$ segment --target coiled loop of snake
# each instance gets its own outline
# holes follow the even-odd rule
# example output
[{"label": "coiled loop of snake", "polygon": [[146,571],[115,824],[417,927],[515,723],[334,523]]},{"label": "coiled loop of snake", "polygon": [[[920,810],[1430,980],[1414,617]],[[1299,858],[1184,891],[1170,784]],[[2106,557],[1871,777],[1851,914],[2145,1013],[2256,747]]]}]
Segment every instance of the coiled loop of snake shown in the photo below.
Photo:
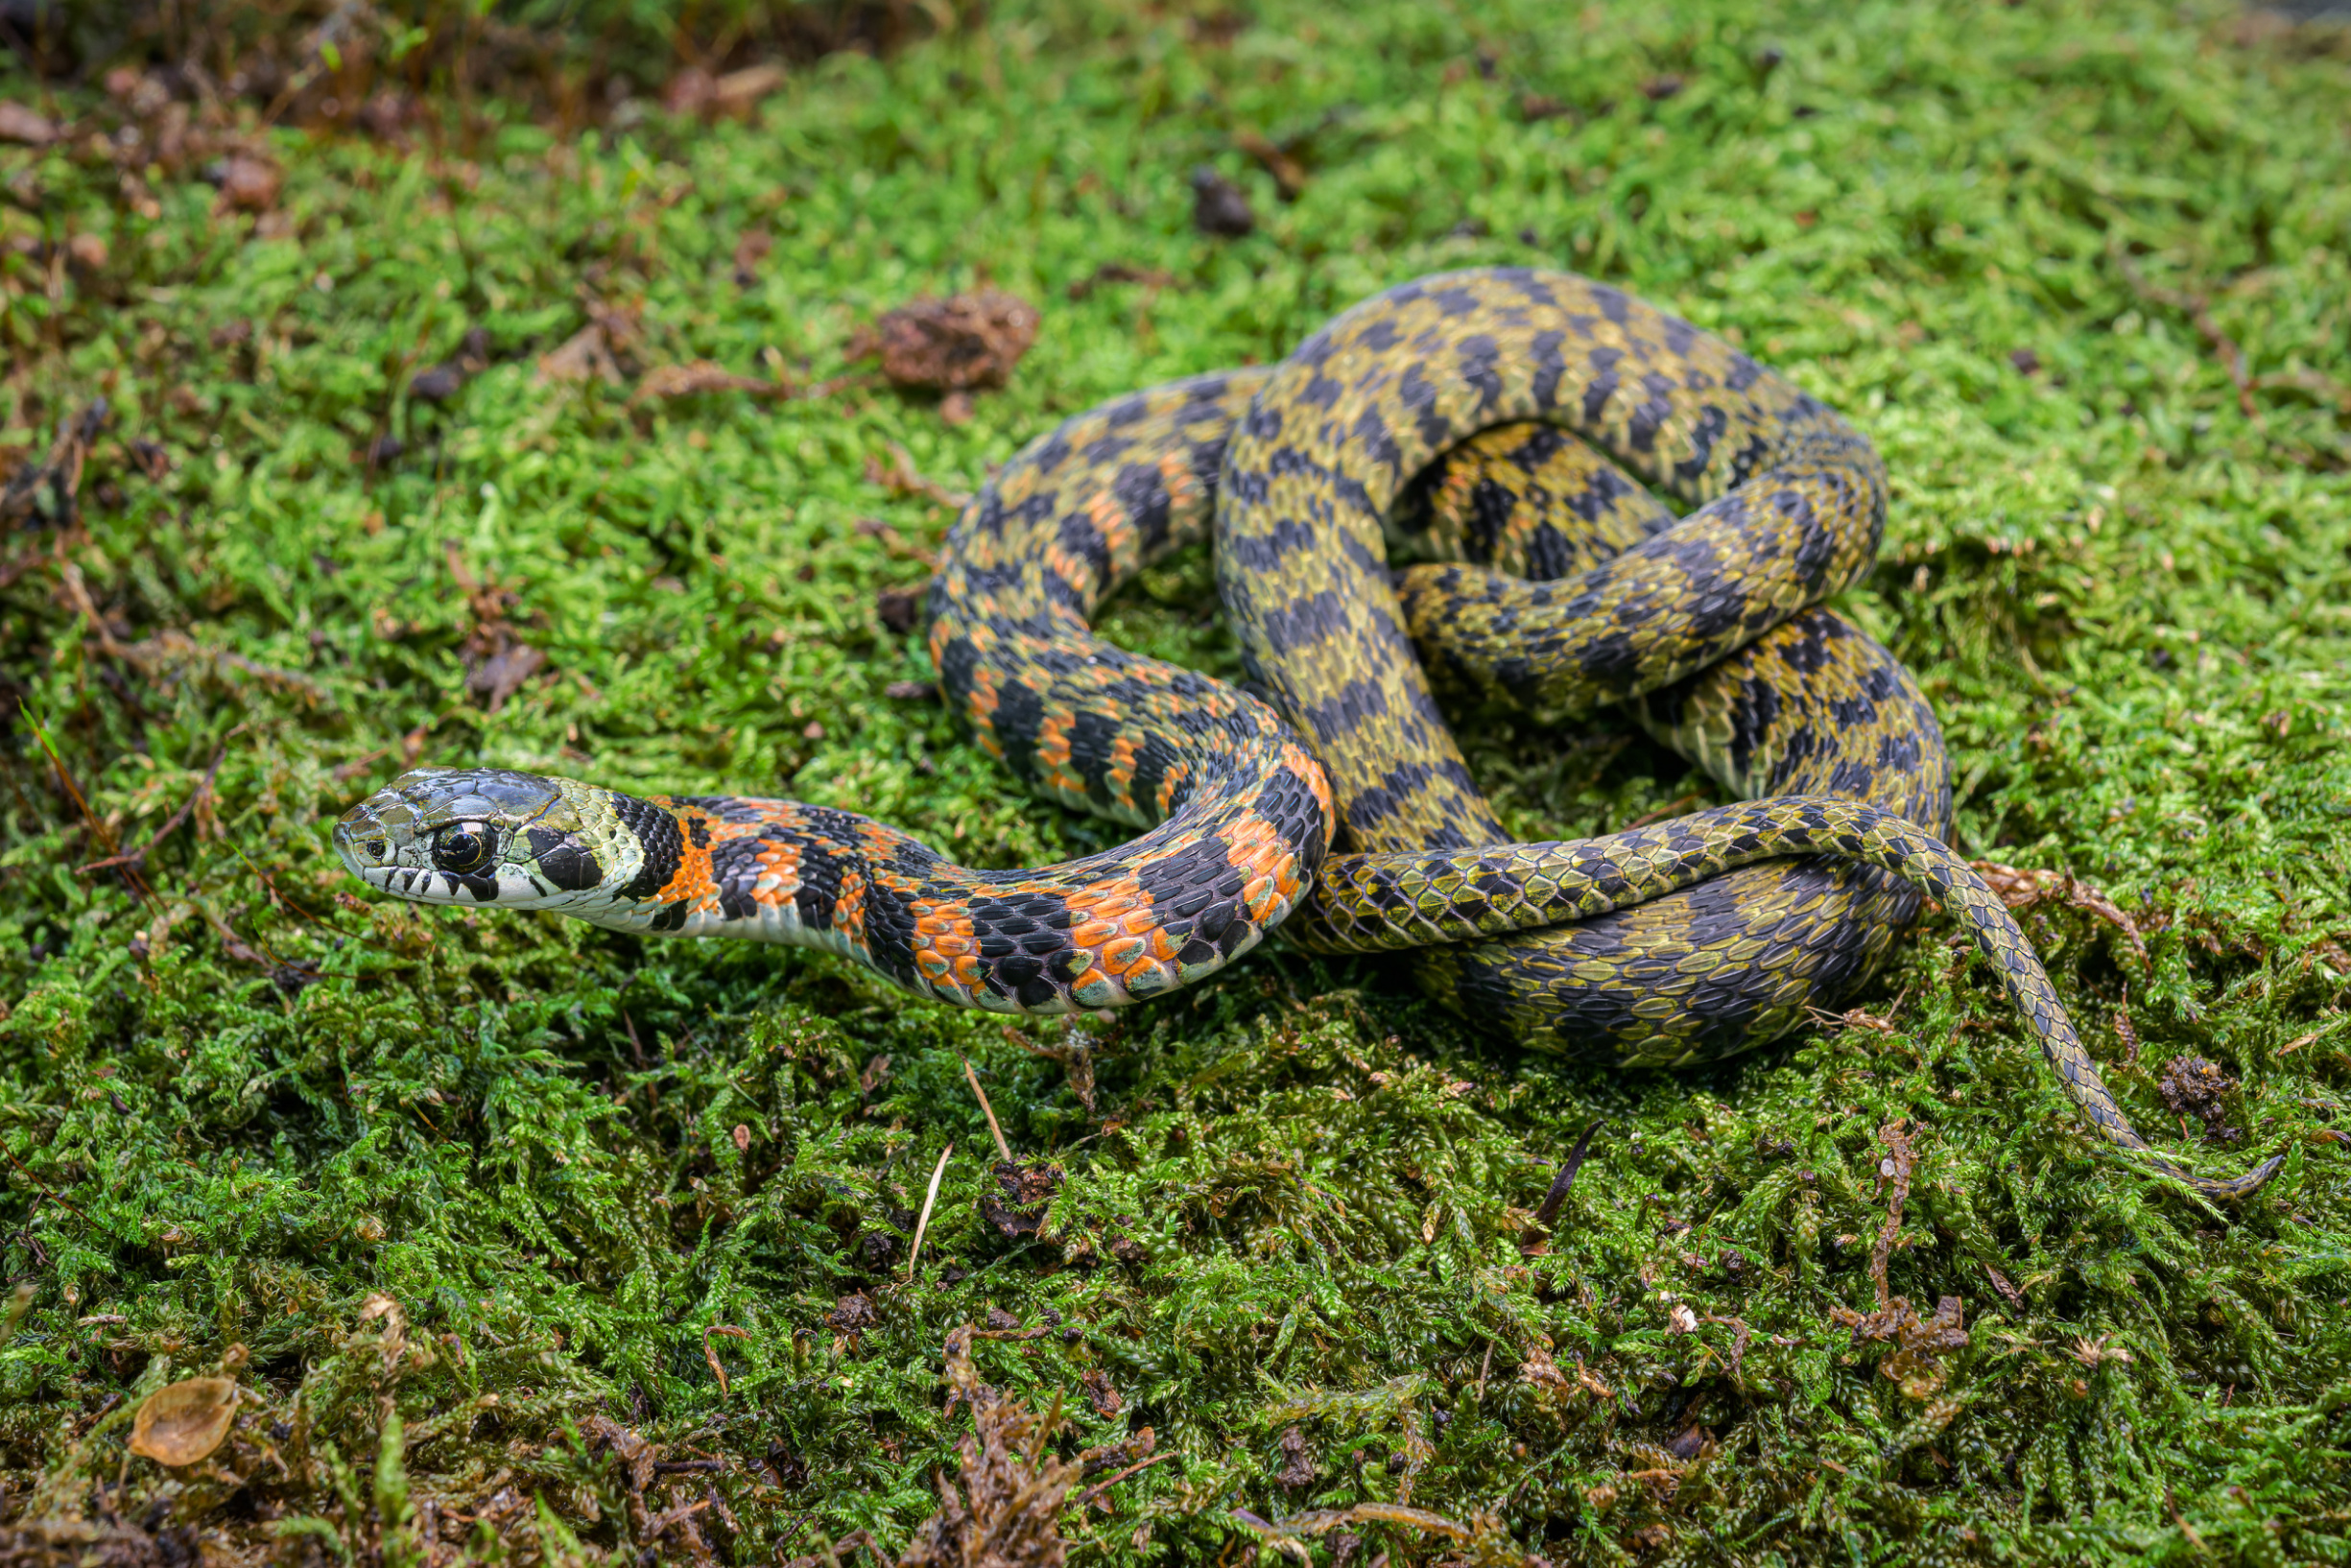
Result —
[{"label": "coiled loop of snake", "polygon": [[[959,867],[905,833],[846,811],[739,796],[637,798],[575,781],[493,770],[418,770],[350,812],[336,830],[346,862],[375,888],[413,899],[557,909],[615,929],[759,938],[843,952],[918,993],[1008,1012],[1118,1007],[1204,977],[1250,947],[1321,884],[1299,938],[1328,951],[1420,944],[1427,987],[1530,1044],[1655,1065],[1707,1058],[1767,1040],[1864,978],[1917,910],[1917,883],[1961,912],[2076,1103],[2111,1143],[2142,1151],[2007,911],[1950,850],[1948,772],[1931,710],[1894,659],[1817,604],[1866,570],[1884,519],[1884,473],[1866,442],[1839,417],[1723,344],[1617,292],[1566,274],[1487,270],[1406,284],[1342,316],[1277,368],[1178,382],[1079,416],[1021,452],[993,478],[951,532],[931,597],[930,646],[946,698],[986,748],[1041,794],[1143,827],[1130,843],[1060,866],[1002,873]],[[1615,700],[1749,801],[1649,829],[1564,845],[1515,845],[1467,773],[1413,646],[1445,681],[1574,708]],[[1104,593],[1214,524],[1221,596],[1273,708],[1240,690],[1104,643],[1086,623]],[[2229,1181],[2193,1176],[2158,1156],[2153,1166],[2215,1199],[2251,1193],[2279,1164]],[[1455,562],[1388,570],[1389,538]],[[1698,508],[1677,521],[1649,488]]]}]

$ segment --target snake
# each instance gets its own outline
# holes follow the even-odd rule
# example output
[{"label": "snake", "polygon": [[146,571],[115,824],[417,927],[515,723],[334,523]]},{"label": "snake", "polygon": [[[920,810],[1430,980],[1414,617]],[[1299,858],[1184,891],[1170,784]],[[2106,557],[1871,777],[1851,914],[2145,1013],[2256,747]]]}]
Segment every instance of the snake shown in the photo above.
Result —
[{"label": "snake", "polygon": [[[834,806],[738,796],[637,796],[580,780],[480,766],[415,768],[344,815],[333,839],[347,867],[376,891],[417,902],[556,911],[619,932],[759,939],[840,954],[915,995],[1012,1015],[1096,1012],[1161,996],[1212,976],[1274,932],[1313,953],[1405,952],[1421,987],[1478,1025],[1527,1046],[1635,1069],[1708,1062],[1780,1037],[1856,991],[1935,898],[1986,959],[2075,1107],[2106,1144],[2210,1200],[2255,1193],[2284,1157],[2232,1178],[2196,1175],[2133,1130],[2007,906],[1953,849],[1948,757],[1931,705],[1897,658],[1824,603],[1868,572],[1885,529],[1888,480],[1871,443],[1839,414],[1730,344],[1609,285],[1558,272],[1494,268],[1433,275],[1386,290],[1339,315],[1279,362],[1170,382],[1071,416],[1014,455],[973,496],[945,536],[925,606],[938,694],[985,750],[1039,796],[1133,827],[1120,845],[1042,868],[966,868],[901,829]],[[1460,709],[1505,703],[1569,718],[1613,703],[1722,786],[1735,802],[1580,841],[1517,843],[1473,778],[1439,701]],[[1101,601],[1158,560],[1206,537],[1247,678],[1234,684],[1119,648],[1091,630]]]}]

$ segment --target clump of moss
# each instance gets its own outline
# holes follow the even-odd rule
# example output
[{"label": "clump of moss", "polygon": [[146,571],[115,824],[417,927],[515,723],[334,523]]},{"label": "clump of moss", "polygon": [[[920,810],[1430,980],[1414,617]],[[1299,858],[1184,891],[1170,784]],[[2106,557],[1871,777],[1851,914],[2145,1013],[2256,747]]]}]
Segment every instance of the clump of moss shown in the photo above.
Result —
[{"label": "clump of moss", "polygon": [[[21,479],[0,558],[0,1262],[25,1289],[0,1351],[1,1552],[271,1554],[318,1562],[677,1556],[791,1560],[858,1536],[886,1557],[916,1541],[971,1428],[940,1372],[966,1326],[971,1378],[1052,1420],[1031,1472],[1126,1445],[1135,1471],[1054,1517],[1070,1557],[1669,1560],[2337,1560],[2348,1553],[2344,986],[2351,967],[2344,301],[2351,228],[2339,52],[2221,11],[1750,7],[1261,7],[1249,14],[1016,4],[885,60],[844,55],[792,76],[750,124],[662,118],[560,135],[506,102],[433,103],[390,139],[283,130],[182,102],[219,167],[163,156],[171,95],[42,98],[68,136],[0,149],[0,463]],[[1733,1064],[1669,1076],[1521,1055],[1471,1033],[1371,967],[1265,951],[1201,990],[1071,1032],[916,1005],[824,957],[617,938],[560,921],[362,901],[326,842],[341,808],[410,761],[477,759],[653,790],[777,793],[870,811],[977,865],[1039,864],[1118,832],[1024,797],[922,694],[934,673],[881,596],[918,585],[959,491],[1057,417],[1148,382],[1281,353],[1331,312],[1387,283],[1446,266],[1537,261],[1608,277],[1731,336],[1856,418],[1885,451],[1896,490],[1879,571],[1840,605],[1916,670],[1954,746],[1962,849],[2052,890],[2021,914],[2130,1114],[2175,1156],[2220,1170],[2286,1147],[2286,1173],[2242,1214],[2214,1215],[2108,1156],[2078,1123],[1958,934],[1931,920],[1856,1013]],[[1533,838],[1604,829],[1701,790],[1686,767],[1609,719],[1574,731],[1482,720],[1471,759],[1513,827]],[[987,285],[1039,307],[1034,347],[959,424],[843,360],[882,311]],[[1232,675],[1203,557],[1154,570],[1104,621],[1131,646]],[[158,1386],[217,1373],[246,1391],[221,1450],[178,1471],[128,1454],[131,1412]],[[1198,232],[1190,178],[1205,161],[1253,204],[1247,237]],[[1558,1165],[1595,1122],[1588,1161],[1554,1201]],[[1008,1188],[966,1061],[1014,1157]]]}]

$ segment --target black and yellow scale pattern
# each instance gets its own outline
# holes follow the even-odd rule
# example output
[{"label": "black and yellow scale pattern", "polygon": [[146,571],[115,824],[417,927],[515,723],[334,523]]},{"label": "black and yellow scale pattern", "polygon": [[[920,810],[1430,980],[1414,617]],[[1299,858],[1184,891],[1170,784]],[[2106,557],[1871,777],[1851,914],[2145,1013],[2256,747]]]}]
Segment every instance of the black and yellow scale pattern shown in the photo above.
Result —
[{"label": "black and yellow scale pattern", "polygon": [[[1930,890],[1974,932],[2082,1113],[2116,1146],[2146,1151],[2101,1080],[2038,962],[2000,901],[1950,849],[1948,764],[1933,713],[1898,661],[1819,603],[1868,569],[1884,524],[1886,478],[1871,447],[1837,415],[1718,340],[1603,285],[1516,269],[1446,274],[1393,289],[1341,316],[1279,366],[1180,381],[1077,416],[1011,459],[951,531],[930,596],[930,647],[945,697],[985,748],[1037,792],[1141,829],[1119,848],[1037,870],[975,871],[860,815],[775,799],[629,796],[577,781],[489,770],[414,771],[344,817],[335,838],[350,867],[379,890],[417,900],[558,909],[612,929],[767,938],[843,953],[919,994],[1005,1012],[1059,1013],[1141,1001],[1213,973],[1301,909],[1290,931],[1323,952],[1411,948],[1432,992],[1529,1045],[1653,1067],[1700,1061],[1764,1042],[1845,994],[1882,960]],[[1572,710],[1616,701],[1748,801],[1580,843],[1513,844],[1476,786],[1440,714],[1432,683]],[[1088,627],[1099,601],[1155,558],[1214,531],[1220,590],[1265,700],[1109,645]],[[2278,1167],[2216,1181],[2155,1155],[2152,1165],[2214,1199],[2246,1196]],[[1389,551],[1432,558],[1392,571]]]}]

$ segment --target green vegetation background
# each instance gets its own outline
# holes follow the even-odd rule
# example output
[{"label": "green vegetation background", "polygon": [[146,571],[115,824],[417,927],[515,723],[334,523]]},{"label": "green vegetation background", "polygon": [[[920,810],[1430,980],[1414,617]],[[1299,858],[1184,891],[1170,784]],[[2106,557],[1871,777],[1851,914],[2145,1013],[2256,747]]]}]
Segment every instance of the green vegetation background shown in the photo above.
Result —
[{"label": "green vegetation background", "polygon": [[[1263,5],[1246,16],[1014,0],[883,61],[844,53],[795,70],[748,125],[636,114],[560,134],[492,96],[382,138],[254,128],[285,173],[273,218],[230,212],[195,174],[118,166],[107,100],[0,81],[77,127],[52,148],[0,147],[1,439],[37,460],[65,416],[108,397],[75,535],[25,528],[0,542],[0,676],[10,700],[0,908],[0,1258],[19,1293],[0,1359],[0,1462],[11,1518],[133,1515],[158,1496],[219,1555],[416,1560],[406,1508],[492,1555],[638,1548],[606,1420],[705,1467],[665,1479],[730,1561],[785,1557],[861,1528],[901,1549],[969,1416],[942,1410],[941,1343],[961,1322],[1050,1330],[979,1342],[980,1375],[1064,1416],[1069,1448],[1152,1428],[1164,1460],[1063,1520],[1081,1560],[1247,1558],[1262,1520],[1372,1499],[1485,1522],[1474,1548],[1403,1525],[1357,1527],[1361,1553],[1594,1561],[2345,1561],[2351,1543],[2342,1406],[2351,1352],[2351,1152],[2328,1145],[2351,1073],[2351,765],[2343,757],[2351,648],[2351,179],[2346,56],[2219,6]],[[2101,1152],[1948,925],[1933,918],[1861,1004],[1892,1027],[1833,1024],[1715,1071],[1634,1078],[1475,1039],[1375,966],[1262,952],[1211,985],[1076,1038],[914,1003],[826,957],[626,939],[550,918],[359,904],[327,845],[332,818],[414,755],[580,773],[624,789],[778,793],[874,813],[977,865],[1042,863],[1115,832],[1023,797],[930,701],[887,691],[930,675],[918,643],[877,618],[877,590],[916,583],[951,512],[891,475],[962,488],[1060,416],[1143,384],[1281,352],[1329,314],[1394,280],[1483,262],[1558,264],[1616,281],[1730,336],[1855,418],[1884,449],[1896,489],[1880,570],[1840,604],[1919,673],[1956,753],[1962,850],[2095,883],[2146,933],[2148,953],[2056,896],[2023,916],[2128,1109],[2158,1143],[2217,1172],[2290,1148],[2286,1174],[2238,1216],[2216,1216]],[[796,401],[537,382],[535,360],[599,317],[634,321],[623,370],[693,361],[819,383],[879,310],[987,280],[1041,306],[1036,347],[966,424],[868,380]],[[1613,719],[1565,730],[1489,714],[1469,734],[1480,773],[1528,837],[1600,831],[1706,787]],[[1920,1309],[1960,1297],[1967,1345],[1894,1367],[1832,1316],[1873,1309],[1890,1123],[1917,1148],[1887,1282]],[[214,1465],[169,1473],[123,1448],[139,1393],[226,1362],[250,1402]],[[1114,636],[1213,671],[1234,668],[1199,559],[1157,571],[1109,617]],[[1037,1233],[1007,1234],[969,1059],[1016,1154],[1066,1173]],[[495,710],[465,681],[488,583],[547,666]],[[1248,192],[1255,235],[1197,234],[1187,174],[1209,162]],[[2183,1055],[2237,1080],[2207,1128],[2168,1111],[2158,1080]],[[1590,1122],[1604,1124],[1541,1253],[1523,1252],[1555,1164]],[[145,861],[146,900],[90,863],[143,843],[203,786],[198,811]],[[439,406],[409,392],[479,327],[489,365]],[[1293,202],[1241,149],[1252,131],[1287,145],[1307,178]],[[916,1280],[904,1233],[952,1143]],[[1094,1106],[1033,1046],[1091,1051]],[[1072,291],[1108,263],[1169,276]]]}]

